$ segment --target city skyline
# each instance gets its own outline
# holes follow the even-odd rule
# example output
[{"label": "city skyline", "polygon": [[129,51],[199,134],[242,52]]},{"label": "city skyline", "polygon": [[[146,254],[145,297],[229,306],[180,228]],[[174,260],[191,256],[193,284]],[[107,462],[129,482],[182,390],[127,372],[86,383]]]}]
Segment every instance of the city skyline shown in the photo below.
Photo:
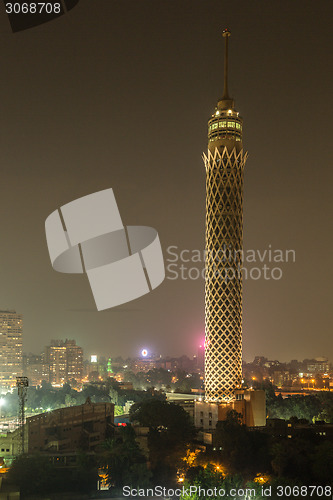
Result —
[{"label": "city skyline", "polygon": [[[198,356],[198,348],[202,346],[197,346],[197,351],[190,352],[184,352],[179,355],[175,356],[168,353],[157,352],[153,352],[152,355],[147,358],[142,355],[142,349],[138,349],[140,350],[132,356],[115,353],[111,359],[116,359],[121,358],[124,362],[128,359],[135,360],[142,360],[149,359],[155,360],[164,359],[179,359],[185,356],[192,359]],[[243,356],[243,362],[248,363],[252,363],[255,358],[264,358],[270,361],[277,361],[283,364],[287,364],[295,360],[302,363],[305,360],[314,360],[327,359],[328,361],[333,363],[333,359],[326,356],[319,356],[311,355],[305,358],[300,357],[298,358],[279,359],[275,357],[270,358],[256,353],[251,359],[245,359]],[[107,360],[110,358],[111,353],[107,352],[87,351],[87,352],[83,350],[83,361],[91,361],[91,358],[96,356],[98,361],[102,359]],[[55,342],[64,342],[68,339],[62,339],[49,339],[43,347],[37,352],[31,352],[24,351],[23,356],[41,356],[45,351],[46,345]],[[77,342],[74,338],[73,342]]]},{"label": "city skyline", "polygon": [[[230,88],[246,121],[243,144],[250,153],[245,176],[244,251],[295,250],[295,260],[276,264],[284,270],[282,279],[246,279],[243,285],[244,359],[262,354],[272,359],[288,360],[322,356],[333,357],[329,328],[331,316],[329,279],[331,234],[329,230],[331,173],[329,148],[330,132],[328,109],[331,98],[332,71],[327,65],[326,51],[331,39],[330,16],[333,7],[320,0],[314,5],[308,1],[266,6],[256,1],[248,4],[210,1],[204,5],[185,1],[176,5],[146,0],[139,6],[133,1],[121,4],[102,2],[98,5],[82,0],[76,8],[56,21],[13,35],[5,15],[0,18],[3,47],[3,77],[0,83],[3,97],[0,109],[3,141],[0,160],[2,167],[2,192],[1,309],[14,309],[24,315],[24,352],[41,351],[51,338],[74,338],[87,354],[105,352],[133,356],[148,345],[153,351],[175,355],[195,352],[204,335],[204,279],[167,279],[155,292],[123,306],[97,313],[84,277],[54,273],[49,263],[44,230],[45,219],[55,208],[76,198],[111,187],[115,190],[120,210],[130,225],[144,223],[158,229],[165,258],[170,258],[169,247],[177,247],[176,254],[204,250],[204,171],[200,154],[205,150],[206,121],[221,90],[223,74],[221,31],[227,25],[233,33],[230,69]],[[259,256],[249,267],[262,267]],[[267,254],[263,263],[270,264]]]}]

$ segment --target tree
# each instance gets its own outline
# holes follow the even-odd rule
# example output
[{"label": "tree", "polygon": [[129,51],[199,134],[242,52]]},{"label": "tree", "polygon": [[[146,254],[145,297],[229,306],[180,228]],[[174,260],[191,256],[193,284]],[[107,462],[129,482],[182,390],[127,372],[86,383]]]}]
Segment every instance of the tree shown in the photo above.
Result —
[{"label": "tree", "polygon": [[149,427],[150,430],[158,433],[161,435],[166,435],[173,441],[178,440],[183,443],[189,442],[195,436],[195,430],[188,414],[182,407],[176,404],[165,401],[160,401],[155,399],[151,399],[133,405],[130,410],[130,417],[131,421],[137,421],[143,426]]},{"label": "tree", "polygon": [[148,441],[149,455],[152,470],[156,479],[167,481],[175,479],[177,468],[182,463],[182,458],[186,454],[187,446],[194,437],[196,432],[188,414],[182,407],[173,403],[151,399],[133,405],[130,410],[130,417],[131,421],[139,422],[142,426],[149,427]]},{"label": "tree", "polygon": [[257,431],[250,431],[245,425],[241,423],[241,415],[233,410],[228,412],[226,420],[218,421],[214,435],[214,446],[217,448],[222,448],[221,454],[222,462],[233,472],[242,472],[247,471],[253,474],[259,471],[263,471],[267,470],[267,465],[270,461],[268,449],[268,441],[269,437],[267,435]]},{"label": "tree", "polygon": [[[180,500],[202,500],[204,497],[199,492],[199,487],[206,491],[210,490],[213,491],[216,487],[217,494],[205,498],[217,500],[223,500],[227,498],[232,498],[235,500],[243,500],[244,496],[236,496],[235,492],[248,487],[249,486],[257,494],[254,496],[248,496],[245,498],[263,498],[259,495],[261,487],[254,484],[244,484],[244,478],[239,475],[227,475],[226,477],[212,465],[209,465],[204,468],[202,467],[194,467],[195,471],[189,470],[189,475],[184,485],[185,494],[180,496]],[[191,485],[197,488],[190,490]],[[229,493],[233,490],[233,494]]]},{"label": "tree", "polygon": [[321,404],[321,411],[318,416],[319,421],[320,420],[325,420],[325,422],[329,423],[333,423],[333,394],[330,392],[320,392],[317,396]]},{"label": "tree", "polygon": [[15,459],[8,473],[8,479],[20,487],[21,494],[25,495],[37,493],[44,494],[54,489],[54,485],[56,478],[54,467],[46,457],[37,455],[32,457],[20,456]]},{"label": "tree", "polygon": [[74,396],[70,394],[66,394],[65,397],[65,405],[68,406],[73,406],[77,405],[77,400]]},{"label": "tree", "polygon": [[280,394],[275,400],[268,401],[268,411],[270,418],[278,418],[288,420],[292,417],[296,417],[300,419],[305,419],[309,421],[312,421],[314,417],[318,416],[322,409],[322,404],[319,397],[310,395],[311,396],[302,396],[296,395],[283,399]]},{"label": "tree", "polygon": [[48,457],[36,454],[28,456],[22,455],[16,458],[9,470],[8,475],[9,481],[20,487],[21,497],[23,498],[29,495],[48,495],[51,493],[81,491],[82,492],[88,492],[95,488],[97,479],[97,470],[94,463],[91,458],[85,455],[79,456],[77,467],[60,467],[52,463]]},{"label": "tree", "polygon": [[124,410],[122,406],[116,405],[115,404],[114,411],[114,416],[119,416],[124,414]]},{"label": "tree", "polygon": [[194,484],[203,488],[207,488],[218,487],[224,479],[222,472],[216,470],[212,464],[208,464],[205,468],[201,466],[194,467],[189,469],[186,475],[187,479],[190,483],[190,484]]},{"label": "tree", "polygon": [[313,445],[310,440],[301,438],[294,438],[292,439],[288,439],[280,440],[273,444],[271,451],[272,453],[272,464],[273,470],[279,477],[284,476],[293,479],[297,478],[303,480],[305,485],[307,480],[311,478],[311,456],[313,451]]},{"label": "tree", "polygon": [[103,449],[99,460],[101,466],[108,478],[109,485],[117,488],[121,488],[125,485],[133,487],[146,487],[150,485],[149,480],[151,475],[147,468],[146,457],[144,456],[135,440],[135,433],[131,426],[120,428],[117,435],[112,439],[107,440],[104,444]]},{"label": "tree", "polygon": [[118,391],[116,388],[112,387],[110,387],[109,392],[109,396],[113,404],[118,405],[119,400],[119,396]]},{"label": "tree", "polygon": [[332,479],[333,475],[333,443],[330,441],[325,441],[316,447],[315,452],[313,456],[313,462],[312,469],[315,479],[321,484],[329,483]]}]

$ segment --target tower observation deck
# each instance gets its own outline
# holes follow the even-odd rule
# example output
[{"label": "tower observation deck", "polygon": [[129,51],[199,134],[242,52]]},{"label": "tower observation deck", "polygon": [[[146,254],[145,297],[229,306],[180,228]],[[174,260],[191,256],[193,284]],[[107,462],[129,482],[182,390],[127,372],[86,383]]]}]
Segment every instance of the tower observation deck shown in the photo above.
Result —
[{"label": "tower observation deck", "polygon": [[206,172],[206,222],[205,245],[206,252],[205,293],[205,401],[211,403],[229,403],[235,399],[235,390],[241,388],[242,382],[242,278],[241,274],[243,246],[243,175],[247,154],[243,152],[242,137],[243,121],[236,110],[233,99],[229,97],[228,84],[228,46],[230,31],[226,29],[223,33],[225,40],[224,79],[224,94],[218,102],[214,113],[208,122],[208,153],[203,155]]}]

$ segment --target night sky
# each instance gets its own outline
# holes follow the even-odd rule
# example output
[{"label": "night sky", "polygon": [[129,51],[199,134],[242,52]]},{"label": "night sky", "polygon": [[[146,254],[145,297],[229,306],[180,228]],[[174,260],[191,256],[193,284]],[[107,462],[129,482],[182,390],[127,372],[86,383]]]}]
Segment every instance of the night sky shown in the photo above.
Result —
[{"label": "night sky", "polygon": [[[163,355],[193,355],[204,336],[204,279],[167,280],[154,291],[134,301],[106,311],[97,312],[86,276],[55,273],[50,264],[45,238],[44,223],[47,216],[58,207],[84,195],[113,187],[124,224],[152,226],[158,230],[165,258],[170,258],[168,247],[204,251],[205,175],[201,154],[207,150],[207,123],[223,90],[223,28],[231,29],[229,90],[244,121],[243,145],[249,152],[245,176],[244,211],[244,250],[294,249],[297,261],[283,264],[265,261],[268,267],[282,267],[282,280],[245,279],[243,297],[243,327],[244,359],[251,360],[256,354],[283,361],[327,355],[333,361],[331,292],[332,286],[332,153],[332,3],[325,0],[262,1],[184,0],[82,0],[67,14],[41,26],[13,34],[2,5],[0,16],[1,50],[0,154],[1,178],[0,309],[14,309],[24,315],[24,351],[41,352],[52,338],[75,338],[86,354],[136,356],[143,346]],[[203,262],[182,262],[185,267],[203,267]],[[255,262],[248,267],[262,267],[264,263]]]}]

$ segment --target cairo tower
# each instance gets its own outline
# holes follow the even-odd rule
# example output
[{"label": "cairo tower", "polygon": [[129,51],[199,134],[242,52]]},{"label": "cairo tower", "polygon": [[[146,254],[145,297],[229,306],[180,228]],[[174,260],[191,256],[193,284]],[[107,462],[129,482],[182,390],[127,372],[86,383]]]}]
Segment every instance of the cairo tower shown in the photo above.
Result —
[{"label": "cairo tower", "polygon": [[243,153],[242,138],[243,120],[235,109],[234,100],[229,97],[228,88],[228,40],[231,32],[224,29],[225,46],[224,91],[222,99],[218,101],[215,112],[208,123],[208,154],[204,156],[206,172],[206,265],[205,290],[205,401],[219,403],[232,401],[235,397],[234,391],[242,386],[242,279],[241,275],[243,239],[243,174],[247,153]]},{"label": "cairo tower", "polygon": [[206,252],[205,273],[205,402],[197,402],[195,410],[196,426],[207,430],[212,429],[218,420],[225,419],[228,411],[234,409],[242,415],[243,422],[250,426],[265,425],[265,399],[263,391],[255,391],[242,388],[242,277],[241,273],[243,248],[243,177],[247,154],[243,150],[242,138],[243,122],[228,91],[228,46],[230,31],[226,29],[223,33],[225,44],[224,71],[224,90],[222,98],[218,101],[215,111],[208,123],[208,153],[203,155],[206,172],[206,223],[205,248]]}]

